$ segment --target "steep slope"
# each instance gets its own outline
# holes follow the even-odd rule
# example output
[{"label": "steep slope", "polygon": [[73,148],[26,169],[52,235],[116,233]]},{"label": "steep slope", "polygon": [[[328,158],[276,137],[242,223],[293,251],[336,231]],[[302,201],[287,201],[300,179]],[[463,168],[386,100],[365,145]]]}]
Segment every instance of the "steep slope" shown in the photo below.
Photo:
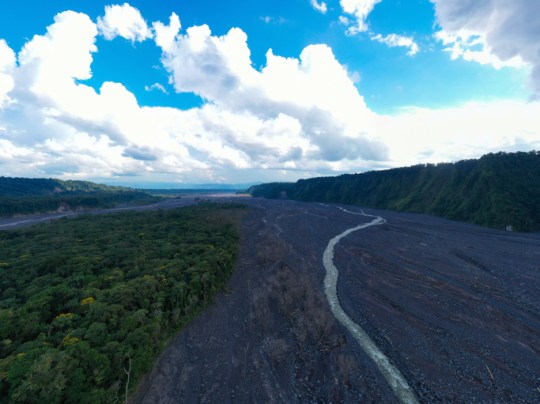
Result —
[{"label": "steep slope", "polygon": [[434,165],[424,165],[358,174],[347,174],[336,177],[328,177],[300,180],[295,183],[272,183],[252,187],[249,191],[252,195],[273,198],[285,196],[296,200],[343,203],[403,211],[427,213],[496,228],[504,228],[511,225],[514,230],[527,231],[540,230],[540,152],[528,152],[488,154],[479,159]]}]

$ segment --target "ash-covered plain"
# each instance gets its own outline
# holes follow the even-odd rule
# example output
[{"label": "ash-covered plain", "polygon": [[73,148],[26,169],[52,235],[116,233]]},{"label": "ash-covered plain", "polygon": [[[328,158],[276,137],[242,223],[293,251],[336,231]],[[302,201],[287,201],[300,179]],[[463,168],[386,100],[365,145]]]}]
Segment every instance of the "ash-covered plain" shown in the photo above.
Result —
[{"label": "ash-covered plain", "polygon": [[[366,213],[383,217],[387,223],[354,232],[342,239],[335,249],[334,262],[339,271],[337,290],[340,304],[349,316],[368,333],[370,337],[404,376],[421,402],[538,402],[540,395],[540,235],[504,232],[423,215],[365,209]],[[220,294],[212,305],[189,324],[167,347],[133,399],[138,403],[215,402],[396,402],[395,396],[375,366],[345,329],[333,317],[324,293],[323,251],[332,237],[371,219],[346,212],[333,205],[253,198],[241,200],[253,209],[244,223],[240,259],[226,291]],[[361,212],[359,207],[346,207],[350,212]]]}]

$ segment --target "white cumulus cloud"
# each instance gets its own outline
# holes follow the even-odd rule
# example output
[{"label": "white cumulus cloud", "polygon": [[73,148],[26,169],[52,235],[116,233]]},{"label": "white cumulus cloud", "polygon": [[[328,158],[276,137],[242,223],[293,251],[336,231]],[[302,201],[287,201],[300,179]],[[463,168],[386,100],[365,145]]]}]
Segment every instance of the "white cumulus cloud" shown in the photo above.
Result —
[{"label": "white cumulus cloud", "polygon": [[16,59],[14,51],[10,48],[4,40],[0,39],[0,109],[2,108],[3,104],[9,101],[8,97],[8,93],[13,89],[14,85],[14,80],[12,76],[13,71],[15,68]]},{"label": "white cumulus cloud", "polygon": [[0,139],[6,155],[0,157],[0,163],[10,167],[4,171],[6,175],[34,175],[78,178],[145,177],[159,178],[175,175],[177,179],[196,181],[232,180],[219,173],[233,173],[239,170],[311,172],[318,167],[330,170],[344,166],[344,161],[378,160],[385,157],[386,148],[367,134],[364,127],[372,116],[350,79],[347,71],[335,58],[330,48],[325,45],[308,46],[298,58],[285,58],[268,51],[266,65],[261,71],[252,68],[246,33],[236,28],[221,37],[213,36],[207,26],[192,27],[183,35],[179,35],[179,20],[172,15],[169,26],[154,24],[156,43],[163,49],[163,62],[171,74],[171,82],[178,91],[195,92],[208,101],[204,106],[188,110],[139,106],[136,97],[120,83],[104,82],[97,91],[83,82],[92,76],[91,66],[98,33],[97,25],[83,13],[65,12],[56,16],[44,35],[35,35],[18,54],[18,67],[12,57],[8,65],[14,81],[10,95],[14,101],[0,111]]},{"label": "white cumulus cloud", "polygon": [[328,10],[327,4],[323,1],[311,0],[311,4],[313,8],[323,14],[326,14]]},{"label": "white cumulus cloud", "polygon": [[97,49],[95,45],[95,38],[97,34],[96,26],[87,15],[70,11],[66,11],[55,16],[53,24],[47,28],[47,33],[41,36],[37,35],[24,45],[18,56],[19,66],[16,77],[19,90],[27,90],[27,94],[36,97],[47,98],[65,107],[76,104],[77,95],[73,93],[73,80],[84,80],[92,77],[91,67],[92,55]]},{"label": "white cumulus cloud", "polygon": [[181,28],[181,24],[180,19],[176,13],[172,13],[169,19],[169,25],[166,25],[160,22],[155,22],[152,24],[155,34],[155,40],[157,45],[164,50],[169,51],[174,44],[175,39],[179,32]]},{"label": "white cumulus cloud", "polygon": [[412,56],[416,55],[419,51],[419,47],[412,37],[410,37],[394,34],[390,34],[383,37],[381,34],[371,35],[371,39],[378,42],[383,43],[390,47],[403,47],[408,48],[407,55]]},{"label": "white cumulus cloud", "polygon": [[[312,45],[305,48],[299,58],[285,58],[268,51],[266,65],[260,70],[253,69],[247,42],[247,36],[241,29],[233,28],[224,36],[213,36],[208,26],[189,27],[186,34],[177,37],[176,46],[164,51],[163,64],[170,73],[177,92],[193,92],[224,109],[239,113],[248,113],[261,119],[274,119],[282,113],[299,122],[306,141],[302,150],[303,155],[334,161],[345,159],[384,159],[385,150],[384,146],[372,140],[363,130],[368,126],[372,115],[350,78],[348,72],[336,59],[331,49],[325,45]],[[349,142],[348,146],[336,146]]]},{"label": "white cumulus cloud", "polygon": [[[135,95],[121,83],[106,81],[96,90],[83,82],[93,76],[91,68],[98,34],[97,24],[83,13],[65,12],[57,15],[44,34],[32,37],[16,56],[4,41],[0,41],[0,82],[7,83],[0,94],[4,101],[0,111],[0,164],[3,175],[40,176],[98,179],[115,178],[119,181],[171,181],[191,182],[281,180],[346,171],[354,171],[422,162],[432,162],[479,156],[487,151],[539,149],[540,122],[537,118],[538,104],[513,101],[495,101],[437,110],[410,107],[393,116],[379,115],[370,110],[352,80],[355,75],[337,60],[331,48],[326,45],[309,45],[296,57],[283,57],[270,50],[266,53],[266,63],[260,69],[253,66],[246,33],[235,27],[223,36],[214,36],[208,26],[191,27],[182,32],[179,17],[173,14],[168,24],[154,23],[155,41],[162,51],[162,63],[176,92],[196,93],[204,99],[203,105],[185,110],[168,107],[141,107]],[[160,89],[155,84],[147,89]]]},{"label": "white cumulus cloud", "polygon": [[191,158],[186,148],[169,133],[156,133],[151,126],[155,117],[146,115],[144,109],[139,107],[135,96],[120,83],[104,82],[98,93],[92,88],[77,81],[91,78],[92,53],[97,50],[95,42],[98,29],[86,14],[65,12],[56,16],[53,24],[48,27],[45,35],[36,35],[23,47],[18,56],[19,66],[14,69],[14,87],[10,94],[14,101],[0,112],[0,121],[3,125],[0,135],[8,155],[0,157],[0,163],[9,163],[4,172],[8,175],[36,175],[81,178],[108,177],[133,173],[139,175],[158,169],[168,171],[161,161],[155,168],[135,152],[130,157],[125,151],[147,146],[159,157],[173,157],[182,163],[168,168],[169,172],[185,171],[206,166]]},{"label": "white cumulus cloud", "polygon": [[472,1],[468,0],[431,0],[434,4],[438,23],[442,30],[435,35],[447,48],[454,59],[459,58],[484,64],[490,64],[497,68],[506,66],[519,67],[526,64],[532,67],[531,79],[534,93],[540,97],[540,29],[540,2],[528,0],[515,0],[511,1],[499,0]]},{"label": "white cumulus cloud", "polygon": [[138,41],[143,41],[152,37],[152,33],[142,16],[139,10],[126,3],[122,5],[105,6],[105,15],[98,18],[97,24],[100,32],[106,39],[111,40],[118,36],[122,37],[133,42]]},{"label": "white cumulus cloud", "polygon": [[344,12],[354,17],[355,19],[351,26],[350,25],[347,32],[351,35],[355,35],[361,32],[364,32],[368,30],[368,26],[366,22],[369,15],[372,11],[376,4],[382,1],[380,0],[340,0],[340,4]]}]

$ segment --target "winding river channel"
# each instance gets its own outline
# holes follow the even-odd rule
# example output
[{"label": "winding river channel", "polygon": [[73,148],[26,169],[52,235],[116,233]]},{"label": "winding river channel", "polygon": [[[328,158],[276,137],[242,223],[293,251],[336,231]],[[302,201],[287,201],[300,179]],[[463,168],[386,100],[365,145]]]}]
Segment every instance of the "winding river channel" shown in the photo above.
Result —
[{"label": "winding river channel", "polygon": [[374,342],[364,330],[348,316],[340,305],[337,293],[338,270],[334,264],[334,251],[337,244],[344,238],[354,232],[374,226],[386,223],[386,220],[381,217],[377,216],[368,215],[363,212],[359,213],[353,212],[340,208],[342,211],[353,214],[373,218],[371,222],[361,224],[351,228],[336,236],[330,240],[323,254],[323,262],[326,272],[324,283],[325,293],[333,314],[340,323],[348,329],[351,334],[363,350],[375,363],[382,374],[401,403],[419,403],[413,390],[409,385],[399,370],[391,363],[386,355],[378,348]]}]

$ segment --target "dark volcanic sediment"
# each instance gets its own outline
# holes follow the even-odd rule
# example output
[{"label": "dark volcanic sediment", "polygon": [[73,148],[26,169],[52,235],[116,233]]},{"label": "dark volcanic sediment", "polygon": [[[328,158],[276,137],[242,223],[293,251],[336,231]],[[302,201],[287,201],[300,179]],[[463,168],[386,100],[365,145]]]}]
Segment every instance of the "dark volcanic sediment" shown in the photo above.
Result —
[{"label": "dark volcanic sediment", "polygon": [[[534,402],[540,400],[540,301],[540,235],[507,233],[421,215],[375,211],[389,223],[355,232],[336,245],[334,262],[339,270],[338,293],[341,304],[349,316],[364,328],[379,347],[402,372],[422,402],[444,401],[467,402],[475,401]],[[219,295],[214,304],[193,321],[171,342],[133,400],[138,403],[217,402],[396,402],[393,394],[373,364],[331,315],[323,291],[324,268],[322,262],[324,248],[332,237],[369,219],[349,214],[329,205],[251,199],[245,201],[254,208],[245,223],[240,260],[226,292]]]},{"label": "dark volcanic sediment", "polygon": [[424,401],[491,402],[538,402],[540,398],[540,285],[540,235],[513,234],[417,215],[404,215],[387,212],[377,212],[387,218],[387,224],[374,229],[369,236],[354,234],[343,242],[337,261],[341,270],[340,297],[345,310],[359,323],[365,326],[379,345],[399,367]]}]

